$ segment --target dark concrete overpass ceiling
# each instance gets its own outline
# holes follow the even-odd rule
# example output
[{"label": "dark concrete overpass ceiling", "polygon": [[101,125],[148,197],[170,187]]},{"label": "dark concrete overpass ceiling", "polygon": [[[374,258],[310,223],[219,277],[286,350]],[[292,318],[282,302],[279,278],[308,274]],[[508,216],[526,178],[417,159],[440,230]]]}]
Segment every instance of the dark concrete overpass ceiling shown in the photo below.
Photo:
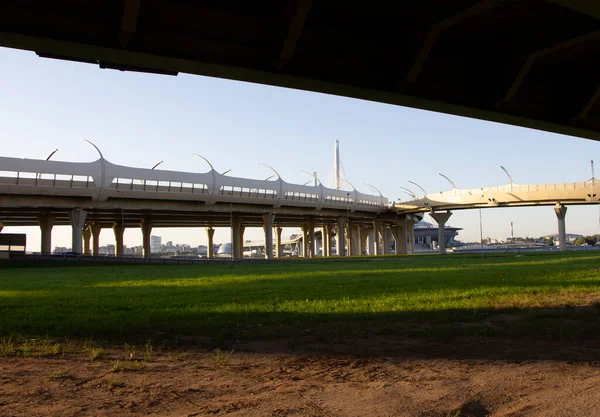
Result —
[{"label": "dark concrete overpass ceiling", "polygon": [[169,72],[187,72],[330,93],[508,123],[600,140],[600,0],[441,0],[352,2],[344,0],[259,0],[255,1],[215,0],[194,1],[174,0],[8,0],[0,3],[0,45],[32,50],[44,55],[98,63],[103,67],[148,69]]}]

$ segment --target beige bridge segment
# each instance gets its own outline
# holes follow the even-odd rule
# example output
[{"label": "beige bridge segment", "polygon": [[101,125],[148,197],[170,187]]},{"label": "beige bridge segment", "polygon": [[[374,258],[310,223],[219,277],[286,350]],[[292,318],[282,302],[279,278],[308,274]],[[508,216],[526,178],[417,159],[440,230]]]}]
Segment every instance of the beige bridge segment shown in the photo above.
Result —
[{"label": "beige bridge segment", "polygon": [[[567,205],[596,204],[600,203],[599,195],[600,193],[598,180],[593,177],[587,181],[581,182],[546,184],[517,184],[512,182],[507,185],[502,186],[472,189],[454,189],[433,194],[427,194],[413,200],[394,204],[394,208],[400,213],[418,213],[431,212],[432,217],[438,222],[440,236],[442,236],[445,224],[451,214],[449,210],[454,210],[478,208],[532,206],[544,206],[553,205],[558,220],[559,250],[566,250],[566,230],[565,221]],[[445,248],[440,247],[440,253],[445,253]]]},{"label": "beige bridge segment", "polygon": [[502,186],[472,189],[457,189],[431,194],[426,194],[420,198],[395,204],[394,207],[400,212],[407,213],[476,208],[497,207],[526,206],[588,204],[599,203],[600,185],[597,179],[592,178],[584,182],[548,184],[519,184],[513,183]]}]

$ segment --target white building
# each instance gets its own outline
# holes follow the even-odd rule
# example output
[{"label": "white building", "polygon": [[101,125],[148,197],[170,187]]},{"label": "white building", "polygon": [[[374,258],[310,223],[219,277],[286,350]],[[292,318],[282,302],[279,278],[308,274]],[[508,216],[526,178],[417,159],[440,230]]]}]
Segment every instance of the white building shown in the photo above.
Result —
[{"label": "white building", "polygon": [[151,236],[150,239],[150,247],[151,253],[158,253],[162,252],[162,240],[160,236]]}]

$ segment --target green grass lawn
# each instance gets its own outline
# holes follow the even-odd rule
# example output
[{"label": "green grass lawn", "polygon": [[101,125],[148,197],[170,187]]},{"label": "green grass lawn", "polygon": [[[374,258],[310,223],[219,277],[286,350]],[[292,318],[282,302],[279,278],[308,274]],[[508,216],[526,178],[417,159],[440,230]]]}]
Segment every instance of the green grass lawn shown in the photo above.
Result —
[{"label": "green grass lawn", "polygon": [[598,337],[600,330],[596,302],[600,297],[600,253],[574,253],[486,255],[484,259],[472,255],[424,256],[390,258],[380,262],[362,261],[267,264],[203,265],[141,265],[71,266],[67,264],[25,267],[14,263],[0,263],[0,337],[28,338],[45,337],[121,341],[167,339],[192,336],[225,339],[295,337],[309,333],[318,340],[335,340],[381,333],[430,337],[451,337],[465,335],[544,337]]}]

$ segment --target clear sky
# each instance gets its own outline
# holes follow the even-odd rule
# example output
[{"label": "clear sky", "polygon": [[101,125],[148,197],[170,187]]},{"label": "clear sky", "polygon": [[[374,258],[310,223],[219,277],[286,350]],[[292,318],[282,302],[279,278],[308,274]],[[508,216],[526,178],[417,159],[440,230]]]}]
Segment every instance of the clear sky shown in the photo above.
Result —
[{"label": "clear sky", "polygon": [[[162,169],[207,172],[208,166],[191,152],[202,154],[220,171],[232,169],[231,175],[262,179],[272,174],[258,162],[272,165],[287,182],[304,183],[311,178],[299,171],[316,171],[324,182],[330,177],[333,164],[333,141],[339,139],[345,176],[362,192],[370,192],[369,183],[378,187],[389,200],[410,199],[398,186],[416,189],[407,180],[417,181],[429,193],[451,188],[438,172],[448,175],[461,189],[508,184],[508,179],[498,166],[504,165],[518,184],[586,181],[591,177],[590,160],[594,159],[600,171],[600,142],[477,120],[335,96],[183,74],[176,77],[102,70],[93,65],[39,58],[34,53],[0,48],[0,155],[44,159],[54,148],[59,150],[52,159],[70,161],[92,161],[98,158],[93,148],[80,141],[85,138],[97,144],[107,159],[114,163],[148,168],[163,159]],[[556,217],[551,207],[483,210],[483,235],[502,239],[509,236],[510,222],[514,222],[515,235],[536,237],[557,232]],[[590,234],[599,233],[600,206],[569,207],[566,221],[568,233]],[[448,224],[465,229],[458,235],[461,241],[479,240],[479,213],[476,209],[454,212]],[[204,229],[154,229],[153,234],[175,243],[206,244]],[[4,232],[28,232],[28,250],[39,251],[39,228],[10,228]],[[54,227],[53,246],[70,246],[70,227]],[[141,230],[127,229],[124,244],[130,246],[141,245]],[[229,242],[229,231],[217,230],[215,242]],[[113,242],[112,231],[106,229],[101,235],[101,245]],[[262,231],[249,229],[245,238],[262,239]]]}]

